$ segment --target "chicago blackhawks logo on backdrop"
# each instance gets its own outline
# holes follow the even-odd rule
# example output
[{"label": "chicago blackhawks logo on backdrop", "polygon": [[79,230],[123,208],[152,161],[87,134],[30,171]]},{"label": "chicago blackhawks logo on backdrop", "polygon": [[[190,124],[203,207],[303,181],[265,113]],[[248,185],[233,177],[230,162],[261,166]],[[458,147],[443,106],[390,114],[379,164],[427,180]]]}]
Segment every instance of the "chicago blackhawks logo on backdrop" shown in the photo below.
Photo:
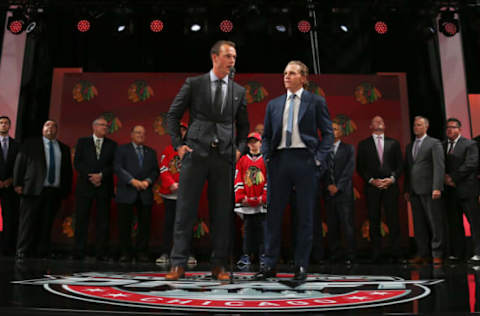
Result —
[{"label": "chicago blackhawks logo on backdrop", "polygon": [[254,166],[250,166],[247,170],[245,174],[245,177],[244,182],[246,186],[250,187],[254,185],[257,185],[264,182],[264,177],[261,171],[258,167]]},{"label": "chicago blackhawks logo on backdrop", "polygon": [[249,104],[263,101],[269,94],[267,90],[260,83],[256,81],[250,81],[244,86],[246,90],[246,96],[247,104]]},{"label": "chicago blackhawks logo on backdrop", "polygon": [[373,103],[382,97],[382,94],[373,84],[369,82],[364,82],[362,83],[356,87],[354,92],[355,100],[361,103],[362,104],[366,104]]},{"label": "chicago blackhawks logo on backdrop", "polygon": [[79,102],[89,101],[91,100],[98,95],[98,91],[96,87],[90,82],[85,80],[82,80],[80,81],[74,85],[72,92],[73,96],[73,99],[77,102],[81,103]]},{"label": "chicago blackhawks logo on backdrop", "polygon": [[129,86],[128,91],[128,100],[134,103],[147,100],[148,99],[152,96],[154,95],[153,89],[149,86],[147,82],[143,80],[137,80]]},{"label": "chicago blackhawks logo on backdrop", "polygon": [[58,276],[48,275],[43,279],[37,279],[12,282],[24,285],[40,285],[52,293],[73,299],[98,303],[147,308],[159,308],[210,312],[214,311],[243,312],[263,312],[286,311],[291,312],[336,310],[345,309],[368,308],[402,303],[422,298],[430,294],[430,289],[426,286],[436,284],[444,280],[405,280],[401,278],[388,276],[351,276],[316,274],[310,274],[304,284],[290,282],[291,274],[277,274],[277,278],[259,282],[253,280],[253,273],[234,273],[234,283],[224,283],[211,279],[210,273],[204,272],[186,273],[186,277],[178,281],[165,281],[165,273],[145,272],[136,273],[84,273],[67,276]]}]

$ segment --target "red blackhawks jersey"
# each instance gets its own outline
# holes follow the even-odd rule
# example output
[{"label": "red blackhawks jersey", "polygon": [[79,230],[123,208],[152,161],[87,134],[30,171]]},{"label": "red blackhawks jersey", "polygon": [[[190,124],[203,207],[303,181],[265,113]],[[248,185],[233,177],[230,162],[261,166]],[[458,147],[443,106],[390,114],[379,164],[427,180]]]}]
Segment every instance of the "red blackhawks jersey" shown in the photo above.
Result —
[{"label": "red blackhawks jersey", "polygon": [[162,153],[160,161],[160,187],[159,192],[162,197],[170,199],[177,199],[177,193],[171,193],[170,186],[176,182],[178,183],[180,174],[181,160],[177,153],[174,149],[172,145],[168,145]]},{"label": "red blackhawks jersey", "polygon": [[[234,188],[235,194],[235,212],[245,214],[266,213],[267,182],[266,175],[266,167],[262,155],[254,156],[249,153],[240,158],[240,159],[237,163],[236,168]],[[248,206],[241,202],[246,198]]]}]

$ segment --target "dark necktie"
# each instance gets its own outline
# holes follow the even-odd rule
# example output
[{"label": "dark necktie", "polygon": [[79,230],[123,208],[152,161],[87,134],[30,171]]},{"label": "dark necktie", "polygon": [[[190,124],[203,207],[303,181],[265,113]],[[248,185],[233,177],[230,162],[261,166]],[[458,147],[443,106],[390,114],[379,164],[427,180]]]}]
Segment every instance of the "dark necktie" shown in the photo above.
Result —
[{"label": "dark necktie", "polygon": [[7,159],[8,151],[8,147],[7,143],[8,139],[6,137],[2,139],[2,145],[1,143],[2,151],[2,152],[4,160],[5,162]]},{"label": "dark necktie", "polygon": [[139,161],[139,165],[142,169],[143,166],[143,162],[144,158],[143,150],[142,146],[137,146],[137,153]]},{"label": "dark necktie", "polygon": [[416,139],[414,143],[413,149],[412,152],[412,156],[415,161],[420,145],[420,139]]},{"label": "dark necktie", "polygon": [[449,141],[449,149],[447,154],[452,154],[453,152],[455,142],[453,141]]},{"label": "dark necktie", "polygon": [[291,146],[292,142],[293,121],[294,113],[294,102],[296,95],[294,94],[293,93],[290,97],[290,101],[288,115],[287,123],[286,138],[286,147],[288,148]]},{"label": "dark necktie", "polygon": [[219,113],[223,112],[222,111],[223,97],[223,92],[222,88],[223,80],[216,80],[216,86],[214,98],[214,109]]},{"label": "dark necktie", "polygon": [[49,184],[53,184],[55,181],[55,158],[53,142],[50,139],[49,144],[49,163],[48,178],[48,182]]}]

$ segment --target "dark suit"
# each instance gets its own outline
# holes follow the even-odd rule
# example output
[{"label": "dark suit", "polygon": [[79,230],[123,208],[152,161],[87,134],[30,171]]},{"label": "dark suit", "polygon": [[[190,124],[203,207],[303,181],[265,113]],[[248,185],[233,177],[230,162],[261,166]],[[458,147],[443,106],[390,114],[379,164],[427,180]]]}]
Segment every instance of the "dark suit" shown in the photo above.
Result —
[{"label": "dark suit", "polygon": [[432,199],[432,190],[438,190],[442,191],[444,187],[445,163],[445,156],[441,142],[433,137],[426,136],[417,152],[415,160],[412,155],[413,142],[407,145],[405,155],[405,190],[410,196],[414,226],[415,238],[417,243],[418,255],[422,257],[427,257],[431,256],[439,258],[443,256],[445,243],[444,214],[443,202],[442,199]]},{"label": "dark suit", "polygon": [[473,141],[461,136],[456,143],[452,152],[447,154],[448,146],[447,140],[443,144],[445,156],[446,174],[450,175],[456,187],[445,185],[445,196],[447,203],[447,230],[449,234],[448,245],[448,254],[458,257],[465,257],[465,235],[463,223],[463,212],[467,217],[470,224],[475,255],[480,255],[480,208],[478,202],[478,183],[476,175],[479,157],[477,143]]},{"label": "dark suit", "polygon": [[[147,254],[150,236],[151,216],[151,210],[153,203],[153,192],[152,188],[159,175],[159,169],[156,152],[150,147],[143,145],[143,164],[140,163],[139,158],[133,144],[129,143],[118,147],[115,154],[114,169],[117,176],[117,193],[115,199],[118,206],[118,222],[120,245],[121,250],[124,255],[132,255],[131,242],[131,228],[133,217],[133,207],[135,206],[137,210],[138,222],[138,232],[136,240],[136,246],[134,252]],[[141,181],[146,180],[151,184],[147,189],[139,191],[129,183],[133,178]]]},{"label": "dark suit", "polygon": [[[4,254],[14,254],[16,245],[18,226],[18,210],[19,202],[17,194],[13,191],[13,183],[7,188],[0,188],[0,201],[2,210],[3,228],[2,247],[1,249]],[[0,181],[4,181],[13,178],[13,170],[16,157],[20,146],[13,138],[9,137],[8,146],[7,159],[5,160],[0,146]]]},{"label": "dark suit", "polygon": [[[262,141],[262,151],[267,163],[268,192],[265,240],[266,260],[266,266],[274,268],[280,254],[282,218],[293,187],[296,191],[296,207],[297,227],[296,232],[295,263],[297,267],[307,267],[311,253],[313,236],[313,214],[316,204],[315,198],[319,179],[327,169],[327,159],[333,143],[333,135],[331,121],[324,98],[306,91],[302,92],[298,113],[297,122],[299,135],[306,148],[286,148],[278,151],[282,138],[283,119],[286,102],[286,94],[276,98],[268,102],[265,118],[265,127]],[[317,135],[319,130],[321,131],[322,139]]]},{"label": "dark suit", "polygon": [[[99,157],[97,160],[95,144],[93,136],[78,139],[75,150],[74,165],[78,174],[75,193],[76,201],[75,232],[75,244],[74,252],[76,256],[84,257],[88,240],[88,225],[91,206],[94,200],[97,212],[96,219],[96,242],[97,256],[103,256],[107,254],[107,245],[109,237],[110,206],[113,193],[113,162],[117,143],[108,138],[104,138]],[[102,173],[101,186],[95,187],[89,180],[89,173]]]},{"label": "dark suit", "polygon": [[333,184],[337,187],[338,191],[334,196],[331,196],[328,190],[325,190],[325,205],[327,214],[328,236],[328,241],[329,247],[333,255],[338,258],[338,253],[340,246],[340,239],[339,226],[342,225],[346,244],[347,256],[352,258],[355,254],[354,203],[354,196],[352,179],[355,169],[355,151],[353,145],[340,142],[337,151],[334,155],[327,175],[325,183],[326,187]]},{"label": "dark suit", "polygon": [[14,186],[23,187],[23,193],[20,199],[20,214],[19,233],[17,245],[17,255],[29,255],[36,248],[37,254],[43,256],[48,254],[50,250],[50,238],[52,225],[56,214],[60,207],[62,199],[67,197],[71,191],[72,181],[72,169],[70,148],[66,145],[58,141],[61,153],[60,170],[60,182],[57,188],[43,186],[47,175],[47,163],[45,157],[44,143],[42,137],[28,139],[21,147],[20,151],[16,158],[13,175],[14,179]]},{"label": "dark suit", "polygon": [[[357,170],[359,174],[365,182],[364,188],[370,224],[370,237],[372,241],[373,249],[372,255],[374,259],[378,259],[381,252],[381,213],[382,205],[385,213],[386,221],[390,231],[390,251],[392,255],[399,255],[400,243],[400,232],[398,210],[398,203],[399,192],[398,181],[401,175],[403,167],[403,163],[402,154],[399,142],[397,140],[384,136],[383,155],[383,160],[381,164],[375,142],[372,136],[361,141],[358,145],[357,164]],[[370,179],[381,179],[393,177],[394,181],[387,189],[380,189],[369,183]]]},{"label": "dark suit", "polygon": [[[204,184],[208,179],[208,193],[212,247],[212,253],[211,260],[213,265],[224,265],[229,254],[233,216],[232,193],[233,182],[232,167],[232,146],[236,147],[237,141],[232,139],[232,116],[235,120],[239,151],[244,150],[247,135],[249,130],[249,126],[245,95],[245,89],[231,80],[228,80],[227,93],[222,113],[213,107],[210,74],[208,73],[200,76],[187,78],[184,84],[171,105],[167,117],[167,129],[172,138],[172,144],[174,148],[186,143],[194,151],[184,155],[182,162],[182,170],[180,174],[174,236],[174,244],[171,255],[172,265],[185,267],[190,250],[191,239],[195,222],[197,218],[198,206]],[[188,132],[182,141],[180,131],[180,120],[188,109],[190,121]],[[219,138],[217,147],[212,147],[215,137]]]}]

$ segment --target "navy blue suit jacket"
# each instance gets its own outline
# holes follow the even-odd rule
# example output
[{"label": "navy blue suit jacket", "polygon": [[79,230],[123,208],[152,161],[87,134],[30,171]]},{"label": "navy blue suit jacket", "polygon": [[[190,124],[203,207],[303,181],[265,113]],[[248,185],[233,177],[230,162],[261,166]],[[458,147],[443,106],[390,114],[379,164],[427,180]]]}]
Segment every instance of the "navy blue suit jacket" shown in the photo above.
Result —
[{"label": "navy blue suit jacket", "polygon": [[[333,157],[332,161],[329,165],[329,170],[326,185],[335,184],[338,190],[334,197],[338,200],[349,200],[353,201],[354,196],[353,191],[353,185],[352,181],[355,168],[355,154],[353,145],[340,142],[339,146],[336,153]],[[332,197],[326,189],[325,197],[328,199]]]},{"label": "navy blue suit jacket", "polygon": [[[298,113],[298,125],[301,139],[313,156],[319,168],[319,176],[327,169],[327,159],[333,144],[333,136],[332,125],[326,103],[324,98],[320,96],[304,90],[302,94],[299,112]],[[283,117],[287,95],[285,94],[270,101],[267,106],[264,125],[264,132],[262,140],[262,152],[267,162],[275,152],[280,143],[282,135]],[[320,140],[318,133],[319,129],[322,136]]]},{"label": "navy blue suit jacket", "polygon": [[[153,205],[153,194],[152,187],[159,175],[159,169],[156,152],[151,148],[143,145],[144,153],[144,157],[143,168],[140,167],[138,157],[132,142],[124,145],[118,146],[115,154],[114,169],[117,176],[117,192],[115,200],[118,203],[134,204],[139,196],[144,205]],[[129,183],[133,179],[141,180],[151,179],[151,185],[145,190],[139,191]]]}]

